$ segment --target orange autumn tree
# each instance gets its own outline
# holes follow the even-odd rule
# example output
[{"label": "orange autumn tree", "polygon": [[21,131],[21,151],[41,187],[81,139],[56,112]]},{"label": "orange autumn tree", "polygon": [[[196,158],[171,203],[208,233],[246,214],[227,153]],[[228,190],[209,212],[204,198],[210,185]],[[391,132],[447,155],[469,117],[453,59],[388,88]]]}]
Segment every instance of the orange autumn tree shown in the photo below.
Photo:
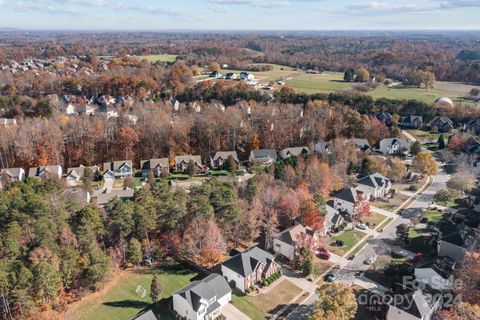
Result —
[{"label": "orange autumn tree", "polygon": [[458,274],[458,276],[462,281],[462,288],[458,291],[462,296],[463,301],[471,303],[476,304],[480,303],[480,253],[476,252],[470,252],[465,255],[465,259],[463,265]]},{"label": "orange autumn tree", "polygon": [[362,219],[364,217],[368,217],[372,215],[369,199],[369,196],[364,194],[358,194],[357,197],[353,210],[353,217],[358,221]]},{"label": "orange autumn tree", "polygon": [[325,219],[321,216],[317,205],[314,200],[312,195],[309,190],[305,182],[301,182],[299,186],[296,188],[295,192],[297,196],[300,203],[300,214],[301,222],[305,225],[310,227],[318,232],[322,232],[324,228],[324,223]]},{"label": "orange autumn tree", "polygon": [[120,127],[117,132],[116,141],[117,153],[120,158],[124,157],[124,159],[133,160],[135,157],[135,153],[134,149],[136,145],[140,140],[138,135],[135,130],[129,127]]}]

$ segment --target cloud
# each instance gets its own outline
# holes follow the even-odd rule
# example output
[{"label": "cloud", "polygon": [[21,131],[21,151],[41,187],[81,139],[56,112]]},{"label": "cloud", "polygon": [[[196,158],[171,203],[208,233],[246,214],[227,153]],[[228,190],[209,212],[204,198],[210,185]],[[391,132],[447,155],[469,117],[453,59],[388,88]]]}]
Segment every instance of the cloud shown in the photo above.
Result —
[{"label": "cloud", "polygon": [[257,8],[273,8],[286,7],[290,5],[290,2],[286,1],[275,1],[255,0],[209,0],[209,2],[217,4],[228,5],[246,5]]},{"label": "cloud", "polygon": [[434,12],[442,10],[472,7],[480,7],[480,1],[476,0],[460,0],[438,1],[429,0],[423,1],[413,1],[404,1],[400,2],[396,1],[381,1],[383,2],[376,1],[355,3],[345,6],[337,11],[342,11],[346,14],[354,12],[369,14],[381,14],[413,12]]},{"label": "cloud", "polygon": [[221,14],[228,14],[232,12],[233,11],[229,8],[225,7],[220,7],[222,8],[215,8],[214,7],[213,12]]}]

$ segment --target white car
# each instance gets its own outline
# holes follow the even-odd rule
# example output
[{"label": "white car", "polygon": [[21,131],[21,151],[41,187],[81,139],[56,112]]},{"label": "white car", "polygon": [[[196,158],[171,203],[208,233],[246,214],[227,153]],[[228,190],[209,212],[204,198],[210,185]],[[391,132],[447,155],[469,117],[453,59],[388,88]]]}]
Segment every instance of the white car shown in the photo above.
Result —
[{"label": "white car", "polygon": [[367,230],[368,228],[368,226],[362,223],[360,223],[356,225],[357,228],[361,230]]}]

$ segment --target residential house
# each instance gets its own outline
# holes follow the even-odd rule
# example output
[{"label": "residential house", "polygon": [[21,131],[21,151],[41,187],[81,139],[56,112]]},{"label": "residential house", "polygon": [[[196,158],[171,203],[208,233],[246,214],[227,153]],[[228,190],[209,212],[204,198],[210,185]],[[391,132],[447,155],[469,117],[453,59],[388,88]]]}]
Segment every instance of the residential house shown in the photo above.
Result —
[{"label": "residential house", "polygon": [[469,121],[466,126],[466,132],[472,135],[480,135],[480,118],[476,118]]},{"label": "residential house", "polygon": [[369,175],[362,178],[357,181],[357,185],[356,189],[361,191],[366,194],[370,194],[371,198],[383,198],[387,196],[390,191],[392,183],[389,179],[379,173],[376,173]]},{"label": "residential house", "polygon": [[222,274],[227,280],[230,283],[243,292],[247,289],[255,285],[263,278],[267,278],[272,274],[280,270],[280,266],[276,263],[273,255],[257,247],[253,247],[230,258],[221,265]]},{"label": "residential house", "polygon": [[222,73],[221,73],[217,71],[214,71],[210,73],[209,77],[214,78],[221,78],[223,76]]},{"label": "residential house", "polygon": [[202,165],[201,156],[199,155],[184,155],[182,156],[176,156],[175,159],[175,165],[176,171],[180,172],[184,172],[188,167],[189,163],[192,162],[194,163],[198,171],[204,171],[204,166]]},{"label": "residential house", "polygon": [[114,118],[118,118],[119,116],[117,111],[115,107],[110,105],[102,109],[101,110],[101,116],[105,117],[107,119]]},{"label": "residential house", "polygon": [[346,213],[353,216],[354,208],[359,198],[359,196],[364,195],[370,197],[370,195],[354,188],[347,188],[340,191],[334,195],[333,204],[334,209],[338,210],[342,213]]},{"label": "residential house", "polygon": [[104,172],[111,171],[114,175],[115,179],[121,179],[134,176],[133,175],[133,170],[132,161],[128,160],[124,160],[120,161],[114,161],[106,163],[103,164],[103,170]]},{"label": "residential house", "polygon": [[99,172],[99,168],[96,166],[86,167],[82,165],[78,166],[80,167],[76,167],[68,168],[65,178],[67,185],[71,186],[75,186],[78,185],[85,175],[85,169],[90,169],[92,174],[91,178],[94,179],[96,178]]},{"label": "residential house", "polygon": [[129,107],[130,107],[133,105],[134,101],[133,97],[132,97],[128,95],[124,95],[126,96],[122,96],[118,97],[118,98],[116,102],[118,106]]},{"label": "residential house", "polygon": [[100,207],[102,207],[109,203],[111,201],[116,199],[120,199],[125,200],[133,198],[134,194],[134,189],[126,188],[124,189],[117,189],[113,190],[107,189],[100,190],[100,192],[96,193],[94,193],[91,197],[91,202],[96,205]]},{"label": "residential house", "polygon": [[74,115],[78,115],[76,108],[73,104],[69,103],[60,108],[60,111],[64,114],[70,116]]},{"label": "residential house", "polygon": [[6,127],[13,126],[17,125],[17,120],[14,118],[0,118],[0,126]]},{"label": "residential house", "polygon": [[0,189],[9,184],[17,181],[21,181],[25,180],[26,176],[25,175],[25,170],[22,168],[6,168],[4,169],[0,169]]},{"label": "residential house", "polygon": [[178,111],[180,107],[180,102],[176,99],[172,98],[167,102],[173,107],[174,111]]},{"label": "residential house", "polygon": [[279,154],[280,158],[285,159],[286,159],[292,156],[297,156],[295,157],[302,156],[306,156],[310,154],[310,150],[308,147],[304,146],[300,147],[296,147],[286,148],[280,151]]},{"label": "residential house", "polygon": [[51,165],[47,166],[43,166],[39,167],[31,168],[29,170],[28,176],[31,177],[44,178],[55,177],[59,179],[61,179],[62,175],[62,167],[59,165]]},{"label": "residential house", "polygon": [[275,239],[274,237],[273,248],[274,252],[283,256],[290,260],[295,260],[295,256],[298,254],[297,249],[305,242],[303,241],[312,239],[320,237],[315,230],[311,229],[310,227],[306,227],[301,224],[297,224],[289,228],[276,235]]},{"label": "residential house", "polygon": [[430,129],[433,132],[447,133],[452,131],[454,127],[453,124],[452,120],[448,117],[442,116],[435,116],[437,117],[433,118],[431,122],[429,123]]},{"label": "residential house", "polygon": [[448,256],[458,263],[462,262],[466,253],[472,250],[477,242],[475,229],[473,229],[467,226],[453,223],[449,221],[440,222],[437,245],[438,256],[443,257]]},{"label": "residential house", "polygon": [[380,141],[379,146],[380,152],[387,155],[404,155],[408,153],[410,147],[410,143],[406,140],[405,139],[391,138],[385,138]]},{"label": "residential house", "polygon": [[150,309],[146,311],[144,310],[142,311],[133,318],[132,320],[158,320],[153,311],[151,310],[153,309]]},{"label": "residential house", "polygon": [[375,112],[375,117],[380,121],[384,123],[385,125],[390,126],[393,124],[393,116],[388,112],[377,112],[376,114]]},{"label": "residential house", "polygon": [[109,95],[101,95],[97,100],[100,105],[104,107],[112,106],[115,105],[116,101],[117,100],[113,97]]},{"label": "residential house", "polygon": [[437,290],[442,291],[449,289],[452,284],[453,276],[453,272],[456,265],[455,261],[449,257],[439,257],[432,261],[424,262],[416,266],[414,273],[416,280],[428,286],[433,289]]},{"label": "residential house", "polygon": [[249,162],[253,164],[271,164],[276,162],[277,160],[278,155],[277,154],[277,150],[271,149],[260,149],[256,150],[251,150],[249,158]]},{"label": "residential house", "polygon": [[180,318],[188,320],[213,320],[220,316],[222,308],[231,301],[231,293],[232,291],[225,278],[218,274],[212,274],[202,280],[195,281],[186,286],[173,294],[172,298],[173,302],[173,310],[177,313]]},{"label": "residential house", "polygon": [[327,213],[325,217],[325,233],[328,232],[335,232],[336,229],[344,222],[344,218],[338,210],[334,208],[334,201],[332,200],[328,200],[326,206]]},{"label": "residential house", "polygon": [[345,145],[354,145],[357,151],[365,153],[370,153],[372,149],[372,148],[367,139],[360,139],[355,138],[351,139],[345,140]]},{"label": "residential house", "polygon": [[235,162],[238,166],[240,163],[236,151],[218,151],[211,160],[211,167],[215,169],[225,169],[225,166],[227,161],[229,157],[232,157]]},{"label": "residential house", "polygon": [[140,168],[142,172],[142,177],[145,178],[147,177],[149,172],[152,172],[154,177],[158,178],[159,177],[164,177],[168,176],[169,172],[169,159],[167,158],[159,158],[155,159],[143,160],[140,163]]},{"label": "residential house", "polygon": [[438,296],[433,296],[419,289],[404,288],[402,291],[398,291],[390,295],[391,297],[389,301],[387,301],[388,307],[386,318],[386,320],[430,320],[437,309],[438,310],[440,304],[440,300]]},{"label": "residential house", "polygon": [[225,79],[230,80],[236,80],[237,78],[237,74],[233,73],[227,73],[225,77]]},{"label": "residential house", "polygon": [[86,205],[90,203],[91,197],[91,193],[86,190],[82,188],[68,188],[63,191],[63,197],[75,200],[75,202],[81,205]]},{"label": "residential house", "polygon": [[77,109],[78,114],[83,115],[90,116],[95,114],[95,106],[90,104],[81,104]]},{"label": "residential house", "polygon": [[418,129],[420,129],[423,125],[423,116],[413,115],[409,115],[411,116],[405,116],[400,118],[400,126],[407,128]]},{"label": "residential house", "polygon": [[243,80],[254,81],[255,79],[254,75],[250,73],[246,72],[241,72],[240,75],[240,80]]}]

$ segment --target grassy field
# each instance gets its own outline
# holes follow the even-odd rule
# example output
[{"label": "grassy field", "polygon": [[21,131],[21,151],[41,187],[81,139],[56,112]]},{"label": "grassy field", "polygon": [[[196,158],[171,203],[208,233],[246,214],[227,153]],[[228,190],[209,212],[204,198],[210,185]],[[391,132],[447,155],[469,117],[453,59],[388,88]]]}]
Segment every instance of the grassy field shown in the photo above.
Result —
[{"label": "grassy field", "polygon": [[279,310],[280,306],[287,304],[299,294],[301,293],[301,289],[287,279],[280,280],[281,282],[275,285],[271,290],[264,294],[260,294],[256,296],[243,296],[236,294],[232,294],[232,302],[237,308],[243,312],[253,320],[264,320]]},{"label": "grassy field", "polygon": [[387,217],[381,214],[374,212],[372,212],[372,215],[368,217],[362,217],[361,222],[366,224],[372,229],[373,229],[378,225],[382,223]]},{"label": "grassy field", "polygon": [[148,60],[149,62],[154,63],[159,61],[164,62],[175,62],[177,57],[177,55],[165,54],[160,54],[156,55],[151,55],[137,56],[137,58],[144,59]]},{"label": "grassy field", "polygon": [[424,217],[428,219],[428,223],[433,224],[438,224],[443,218],[443,212],[429,209],[430,210],[426,210],[422,216],[422,218]]},{"label": "grassy field", "polygon": [[[149,295],[151,280],[155,274],[159,275],[164,295],[163,305],[166,303],[165,299],[168,299],[173,293],[189,283],[193,279],[199,275],[195,272],[182,266],[176,262],[172,262],[165,266],[154,267],[148,270],[128,271],[123,274],[116,281],[114,285],[94,299],[87,297],[79,303],[74,312],[66,319],[83,320],[129,320],[142,310],[151,307],[151,300]],[[154,308],[155,313],[162,319],[174,319],[164,306],[160,308]],[[147,290],[147,295],[142,298],[134,292],[139,284]]]},{"label": "grassy field", "polygon": [[[281,80],[298,92],[310,94],[317,93],[329,93],[344,90],[350,90],[354,84],[343,81],[343,73],[339,72],[324,72],[320,74],[309,74],[299,69],[278,65],[273,65],[273,70],[262,72],[251,72],[260,82],[273,82]],[[389,87],[381,85],[373,91],[366,93],[374,98],[407,99],[416,99],[427,103],[431,103],[439,97],[445,96],[454,100],[461,100],[470,90],[474,86],[462,83],[437,81],[433,89],[415,88],[408,88],[400,86]],[[242,70],[222,70],[222,73],[234,72],[238,73]]]},{"label": "grassy field", "polygon": [[334,243],[337,240],[341,240],[345,243],[343,247],[329,246],[329,250],[337,254],[342,256],[347,252],[363,238],[363,237],[367,234],[358,230],[354,230],[352,231],[344,231],[341,235],[332,237],[331,239]]},{"label": "grassy field", "polygon": [[382,201],[378,200],[374,201],[371,205],[378,208],[392,212],[394,211],[409,198],[408,196],[400,193],[396,193],[394,197],[387,200],[389,201],[387,202]]}]

